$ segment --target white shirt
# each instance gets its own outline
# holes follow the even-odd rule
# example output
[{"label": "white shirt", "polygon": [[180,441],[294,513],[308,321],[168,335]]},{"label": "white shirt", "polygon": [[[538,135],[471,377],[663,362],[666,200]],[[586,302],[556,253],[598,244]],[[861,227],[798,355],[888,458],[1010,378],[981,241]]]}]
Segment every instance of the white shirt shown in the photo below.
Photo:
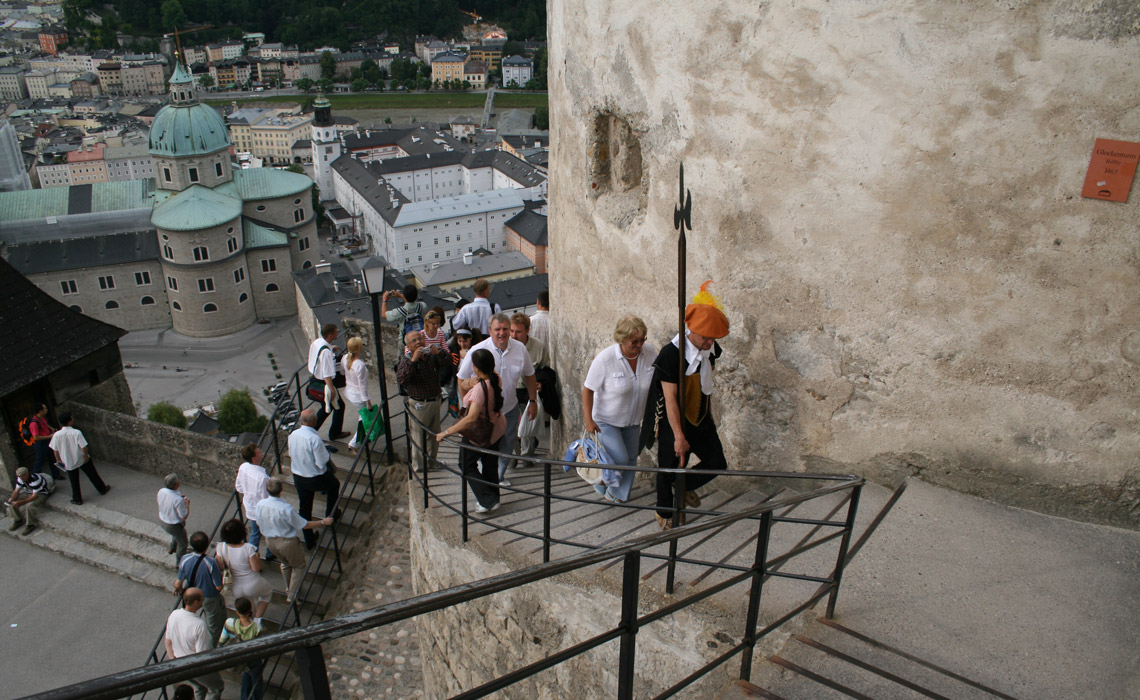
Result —
[{"label": "white shirt", "polygon": [[182,524],[188,516],[188,508],[180,491],[163,488],[158,491],[157,498],[160,521],[169,524]]},{"label": "white shirt", "polygon": [[60,460],[68,471],[76,469],[84,463],[83,457],[83,450],[88,444],[81,432],[73,427],[65,426],[53,434],[49,444],[50,448],[59,453]]},{"label": "white shirt", "polygon": [[491,316],[499,309],[497,304],[493,310],[488,299],[484,297],[476,297],[471,303],[466,305],[456,313],[452,320],[453,329],[466,328],[480,332],[484,335],[489,334],[489,325]]},{"label": "white shirt", "polygon": [[550,348],[550,322],[549,311],[545,310],[540,310],[535,312],[530,318],[531,323],[530,330],[530,336],[535,338],[542,342],[548,348]]},{"label": "white shirt", "polygon": [[639,425],[642,420],[653,373],[652,364],[658,353],[657,348],[649,343],[644,344],[638,357],[636,373],[622,353],[620,344],[615,343],[598,354],[592,362],[583,385],[594,392],[592,417],[595,422],[621,428]]},{"label": "white shirt", "polygon": [[480,349],[487,349],[495,359],[495,371],[499,374],[501,392],[503,396],[503,403],[501,412],[505,414],[518,406],[518,399],[514,388],[521,377],[535,375],[534,366],[524,344],[509,337],[506,350],[499,350],[494,344],[491,337],[472,347],[463,360],[457,374],[458,379],[469,379],[476,376],[472,362],[474,351]]},{"label": "white shirt", "polygon": [[177,608],[169,615],[166,627],[165,638],[171,641],[172,650],[175,658],[180,658],[202,652],[210,649],[209,636],[205,621],[195,613],[190,612],[182,608]]},{"label": "white shirt", "polygon": [[267,537],[296,538],[307,522],[293,507],[290,503],[278,497],[271,496],[262,500],[258,505],[256,521],[262,534]]},{"label": "white shirt", "polygon": [[342,365],[346,379],[346,384],[343,396],[356,405],[365,405],[370,399],[368,385],[368,368],[363,359],[357,358],[349,369],[348,362],[352,356],[346,352],[342,359]]},{"label": "white shirt", "polygon": [[266,471],[262,466],[253,464],[245,461],[239,468],[235,482],[235,490],[242,495],[243,510],[247,519],[256,521],[256,507],[261,500],[268,497],[266,486],[269,478]]},{"label": "white shirt", "polygon": [[329,454],[322,440],[316,430],[309,426],[303,424],[288,437],[288,450],[291,460],[291,470],[294,475],[305,477],[315,477],[325,473],[329,459]]},{"label": "white shirt", "polygon": [[[313,377],[321,380],[335,376],[336,372],[335,355],[335,347],[322,337],[318,337],[310,346],[308,361],[307,365],[310,372]],[[326,347],[330,349],[325,352],[320,351]]]}]

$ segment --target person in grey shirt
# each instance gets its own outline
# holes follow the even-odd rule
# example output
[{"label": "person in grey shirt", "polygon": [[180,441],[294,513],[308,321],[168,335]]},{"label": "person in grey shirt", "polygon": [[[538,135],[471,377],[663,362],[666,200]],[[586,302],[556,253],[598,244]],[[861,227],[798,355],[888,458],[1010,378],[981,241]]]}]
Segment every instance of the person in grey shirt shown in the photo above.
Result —
[{"label": "person in grey shirt", "polygon": [[281,562],[282,575],[286,582],[287,590],[287,601],[292,602],[303,579],[306,555],[298,538],[299,533],[308,532],[317,527],[332,525],[333,520],[330,516],[320,520],[306,520],[286,501],[280,497],[283,487],[281,480],[276,478],[270,478],[265,486],[269,496],[259,502],[257,508],[257,520],[262,533],[266,537],[268,547]]},{"label": "person in grey shirt", "polygon": [[185,524],[189,514],[190,499],[182,495],[179,490],[181,483],[180,478],[174,473],[167,475],[164,479],[164,487],[158,491],[157,500],[159,511],[159,518],[164,530],[171,535],[171,543],[167,553],[175,554],[176,567],[188,549],[188,538]]}]

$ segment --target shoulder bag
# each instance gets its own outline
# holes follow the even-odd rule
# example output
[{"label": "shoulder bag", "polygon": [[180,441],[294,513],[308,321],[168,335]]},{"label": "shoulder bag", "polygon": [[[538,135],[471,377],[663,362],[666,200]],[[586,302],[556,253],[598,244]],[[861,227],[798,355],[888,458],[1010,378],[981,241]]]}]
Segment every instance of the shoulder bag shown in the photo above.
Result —
[{"label": "shoulder bag", "polygon": [[[484,409],[467,428],[459,432],[473,445],[484,447],[490,446],[494,425],[490,417],[489,405],[491,400],[486,381],[480,383],[483,390],[484,399],[483,403]],[[469,407],[465,406],[460,410],[460,419],[466,417]]]}]

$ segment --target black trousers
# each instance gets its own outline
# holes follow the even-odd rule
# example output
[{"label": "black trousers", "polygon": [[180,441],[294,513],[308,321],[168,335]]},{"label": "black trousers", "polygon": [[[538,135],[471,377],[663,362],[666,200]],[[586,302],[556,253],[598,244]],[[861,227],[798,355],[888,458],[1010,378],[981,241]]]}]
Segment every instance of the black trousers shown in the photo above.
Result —
[{"label": "black trousers", "polygon": [[82,495],[80,485],[79,472],[82,471],[87,477],[98,493],[102,494],[107,491],[107,486],[98,473],[92,460],[89,460],[77,468],[67,471],[67,475],[70,484],[72,500],[82,502]]},{"label": "black trousers", "polygon": [[[343,432],[343,423],[345,408],[343,397],[338,396],[339,407],[335,408],[331,414],[332,421],[329,427],[328,435],[330,439]],[[319,409],[316,415],[316,422],[314,429],[319,430],[326,419],[330,414],[326,412],[324,400],[319,403]]]},{"label": "black trousers", "polygon": [[[498,465],[498,456],[482,453],[466,448],[472,444],[464,437],[461,443],[460,459],[463,473],[468,479],[468,484],[475,496],[477,502],[484,507],[489,507],[499,502],[500,498],[500,490],[496,484],[499,480]],[[481,479],[491,484],[479,483],[474,479]]]},{"label": "black trousers", "polygon": [[[298,494],[298,513],[306,520],[313,520],[312,512],[315,493],[324,493],[326,497],[325,517],[333,516],[340,487],[340,482],[336,477],[327,472],[314,477],[308,477],[293,475],[293,481]],[[318,538],[317,530],[309,529],[303,529],[303,534],[306,545],[310,549],[315,546]]]},{"label": "black trousers", "polygon": [[[710,482],[717,476],[717,472],[727,470],[727,464],[722,445],[714,423],[710,418],[700,426],[693,426],[684,420],[685,436],[691,448],[686,461],[692,466],[694,457],[699,458],[700,462],[691,474],[685,474],[685,490],[691,491]],[[662,420],[658,433],[658,467],[663,468],[679,468],[679,459],[674,452],[674,435],[667,421]],[[671,518],[674,504],[674,484],[677,475],[666,473],[657,473],[657,498],[656,505],[658,514],[666,518]],[[707,470],[715,473],[700,473]]]}]

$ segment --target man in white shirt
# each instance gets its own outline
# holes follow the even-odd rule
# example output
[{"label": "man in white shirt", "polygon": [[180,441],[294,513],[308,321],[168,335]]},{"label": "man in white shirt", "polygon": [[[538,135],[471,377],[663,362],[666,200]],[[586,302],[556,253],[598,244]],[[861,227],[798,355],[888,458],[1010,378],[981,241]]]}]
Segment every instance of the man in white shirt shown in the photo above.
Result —
[{"label": "man in white shirt", "polygon": [[[332,418],[328,434],[330,440],[339,440],[349,436],[348,432],[342,430],[345,407],[335,385],[336,373],[336,347],[331,343],[339,336],[339,330],[336,324],[328,323],[321,328],[321,337],[317,338],[310,346],[307,367],[313,377],[324,382],[326,386],[326,393],[331,394]],[[314,428],[319,429],[329,414],[325,402],[321,400]]]},{"label": "man in white shirt", "polygon": [[[533,420],[537,414],[537,383],[534,377],[534,365],[524,344],[510,337],[510,317],[500,313],[492,316],[490,322],[490,337],[474,346],[462,362],[457,374],[459,382],[459,393],[461,397],[479,382],[471,360],[474,350],[486,349],[492,353],[495,361],[495,371],[499,374],[501,392],[503,396],[502,412],[506,420],[506,431],[496,447],[499,452],[510,453],[516,437],[520,411],[515,387],[521,377],[526,388],[528,401],[526,413],[528,419]],[[499,484],[510,486],[503,478],[510,460],[506,458],[499,458]]]},{"label": "man in white shirt", "polygon": [[291,504],[280,497],[284,485],[278,478],[270,478],[266,485],[268,496],[260,501],[257,508],[257,516],[263,533],[267,539],[267,545],[280,559],[283,578],[286,584],[286,599],[291,602],[296,594],[302,580],[306,561],[306,557],[297,535],[323,525],[331,525],[334,521],[329,517],[319,520],[308,520],[300,516]]},{"label": "man in white shirt", "polygon": [[101,496],[111,489],[102,479],[98,473],[88,451],[88,444],[82,432],[72,427],[73,417],[70,412],[61,412],[58,417],[63,427],[52,435],[49,445],[58,463],[62,463],[69,480],[72,495],[71,504],[81,505],[83,503],[78,470],[82,470]]},{"label": "man in white shirt", "polygon": [[[244,461],[239,468],[235,481],[235,489],[242,497],[243,510],[249,523],[249,532],[248,543],[257,549],[261,539],[261,534],[256,517],[257,504],[264,498],[268,496],[265,486],[269,478],[264,467],[260,466],[264,455],[255,443],[248,443],[241,449],[241,455]],[[272,560],[269,556],[265,560]]]},{"label": "man in white shirt", "polygon": [[[164,639],[164,644],[168,660],[185,657],[212,649],[205,621],[198,615],[204,601],[204,594],[200,589],[192,587],[186,589],[182,594],[183,607],[175,609],[168,617]],[[214,672],[186,681],[195,687],[195,696],[199,699],[220,700],[224,683],[219,673]]]},{"label": "man in white shirt", "polygon": [[490,320],[493,314],[500,313],[502,309],[496,304],[493,308],[488,299],[491,287],[490,283],[483,279],[477,279],[473,287],[475,299],[457,312],[451,321],[453,329],[467,328],[484,336],[488,336]]},{"label": "man in white shirt", "polygon": [[[340,482],[329,470],[330,456],[315,428],[318,416],[310,408],[300,413],[300,426],[289,436],[288,445],[293,481],[298,494],[298,511],[305,520],[312,520],[313,501],[316,493],[324,493],[326,498],[325,517],[336,517],[334,512],[340,488]],[[305,530],[304,537],[306,545],[310,550],[315,546],[317,539],[316,534]]]},{"label": "man in white shirt", "polygon": [[188,538],[185,523],[188,518],[190,499],[182,495],[179,490],[181,483],[179,477],[175,474],[168,474],[164,479],[164,487],[158,491],[157,498],[160,521],[164,530],[170,534],[172,539],[168,552],[175,554],[176,566],[188,549]]},{"label": "man in white shirt", "polygon": [[547,350],[549,355],[553,355],[550,343],[549,293],[546,289],[538,293],[536,304],[537,310],[534,314],[530,316],[530,336],[535,338],[544,344]]}]

